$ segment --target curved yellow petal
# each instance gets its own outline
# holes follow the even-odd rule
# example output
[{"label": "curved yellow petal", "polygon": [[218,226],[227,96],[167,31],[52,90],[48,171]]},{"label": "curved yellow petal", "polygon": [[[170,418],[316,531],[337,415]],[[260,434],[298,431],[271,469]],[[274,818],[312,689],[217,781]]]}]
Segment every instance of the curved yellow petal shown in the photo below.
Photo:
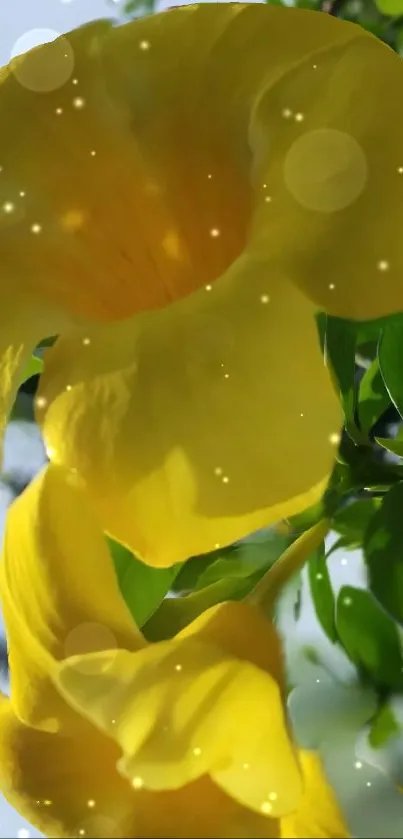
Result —
[{"label": "curved yellow petal", "polygon": [[[135,654],[125,651],[100,653],[72,658],[60,664],[56,681],[59,691],[73,707],[121,745],[123,755],[118,765],[120,772],[136,786],[152,790],[177,789],[207,774],[232,798],[253,811],[276,818],[297,809],[302,787],[298,762],[289,736],[279,687],[272,675],[249,661],[235,621],[243,613],[229,606],[220,607],[173,640],[156,644]],[[271,669],[274,664],[266,659],[266,666]],[[253,611],[246,608],[244,614],[250,616]],[[221,609],[222,620],[216,620]]]},{"label": "curved yellow petal", "polygon": [[0,566],[0,589],[9,649],[13,708],[24,722],[50,730],[62,729],[69,725],[69,711],[54,689],[50,679],[57,661],[74,653],[115,648],[138,649],[145,643],[134,624],[119,591],[110,556],[98,525],[82,493],[73,486],[72,478],[56,467],[50,466],[42,471],[10,508],[7,517],[2,560]]},{"label": "curved yellow petal", "polygon": [[115,744],[78,716],[71,714],[72,726],[69,734],[52,734],[24,725],[15,714],[12,702],[3,698],[0,702],[0,789],[12,806],[35,827],[46,835],[63,839],[86,836],[97,839],[147,836],[142,829],[141,812],[131,786],[115,771],[119,751]]},{"label": "curved yellow petal", "polygon": [[320,497],[332,465],[342,414],[320,351],[312,305],[294,286],[267,271],[267,264],[248,255],[239,259],[211,291],[202,290],[160,311],[115,324],[94,327],[59,340],[46,356],[37,413],[52,461],[77,469],[106,530],[150,564],[165,566],[231,542],[264,525],[306,508]]},{"label": "curved yellow petal", "polygon": [[403,121],[398,95],[403,83],[403,63],[400,57],[382,42],[362,34],[353,41],[307,57],[284,74],[277,84],[267,91],[256,106],[251,125],[252,149],[260,157],[255,178],[266,181],[271,197],[271,218],[259,211],[254,217],[252,239],[258,252],[293,281],[322,309],[331,314],[349,318],[370,319],[403,310],[403,252],[397,226],[402,204],[403,174],[402,146],[403,140]]},{"label": "curved yellow petal", "polygon": [[73,736],[50,734],[27,727],[17,719],[8,700],[1,700],[0,705],[0,789],[12,806],[36,828],[46,835],[60,839],[78,839],[86,836],[92,839],[122,839],[126,837],[152,839],[272,839],[280,835],[277,821],[256,815],[228,797],[206,777],[174,792],[150,792],[133,786],[116,771],[119,749],[113,741],[82,720]]},{"label": "curved yellow petal", "polygon": [[[258,4],[229,3],[211,7],[195,6],[170,11],[115,28],[107,21],[96,21],[16,59],[0,71],[0,125],[4,125],[0,143],[1,186],[0,239],[4,280],[75,313],[108,320],[144,309],[162,306],[219,277],[243,249],[247,238],[253,194],[250,181],[251,162],[248,141],[250,114],[263,91],[274,84],[282,73],[312,53],[352,39],[362,31],[350,24],[304,11],[265,8]],[[175,43],[175,62],[170,58]],[[209,235],[219,229],[220,236]]]},{"label": "curved yellow petal", "polygon": [[346,825],[334,793],[327,781],[320,757],[314,752],[300,750],[299,755],[304,781],[302,798],[295,813],[285,816],[281,821],[281,839],[303,839],[308,836],[314,839],[347,839],[351,835]]}]

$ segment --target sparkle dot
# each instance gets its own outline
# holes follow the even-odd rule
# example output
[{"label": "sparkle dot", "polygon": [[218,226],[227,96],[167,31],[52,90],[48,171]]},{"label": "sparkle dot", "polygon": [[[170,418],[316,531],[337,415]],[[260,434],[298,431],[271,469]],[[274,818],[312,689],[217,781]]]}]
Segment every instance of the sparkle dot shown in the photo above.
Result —
[{"label": "sparkle dot", "polygon": [[25,191],[20,191],[19,193],[20,197],[25,197],[26,194]]},{"label": "sparkle dot", "polygon": [[19,829],[17,833],[18,839],[29,839],[30,835],[30,833],[28,829],[22,828],[23,829]]},{"label": "sparkle dot", "polygon": [[84,830],[83,828],[79,830],[79,834],[80,836],[84,836],[85,834],[85,828]]},{"label": "sparkle dot", "polygon": [[330,290],[334,290],[335,289],[335,285],[334,283],[330,283],[328,287],[329,287]]},{"label": "sparkle dot", "polygon": [[211,291],[212,289],[212,285],[206,285],[205,288],[206,291]]},{"label": "sparkle dot", "polygon": [[220,543],[215,543],[214,548],[216,550],[218,550],[220,547]]},{"label": "sparkle dot", "polygon": [[302,418],[304,417],[304,413],[302,411],[300,414],[301,419]]},{"label": "sparkle dot", "polygon": [[222,475],[223,470],[222,469],[221,467],[216,467],[214,470],[214,474],[218,476]]},{"label": "sparkle dot", "polygon": [[399,174],[403,174],[403,166],[399,166],[397,170]]},{"label": "sparkle dot", "polygon": [[213,228],[210,230],[210,234],[212,238],[216,238],[219,237],[220,233],[220,230],[217,228]]},{"label": "sparkle dot", "polygon": [[386,260],[380,260],[377,264],[378,269],[383,272],[387,271],[388,270],[390,266],[388,261]]},{"label": "sparkle dot", "polygon": [[272,200],[271,196],[265,196],[265,201],[266,203],[270,203]]},{"label": "sparkle dot", "polygon": [[140,49],[144,51],[148,50],[150,47],[150,42],[146,40],[142,40],[139,45]]},{"label": "sparkle dot", "polygon": [[69,383],[66,387],[66,391],[71,391],[72,389],[72,387]]},{"label": "sparkle dot", "polygon": [[313,66],[313,69],[317,69],[317,65],[315,63]]},{"label": "sparkle dot", "polygon": [[83,344],[87,346],[89,345],[91,341],[90,342],[90,338],[87,337],[83,339]]},{"label": "sparkle dot", "polygon": [[227,476],[223,476],[222,478],[222,482],[226,484],[229,482],[229,477]]},{"label": "sparkle dot", "polygon": [[282,111],[282,116],[287,119],[289,119],[292,115],[292,111],[288,108],[284,108]]},{"label": "sparkle dot", "polygon": [[61,115],[63,113],[63,109],[61,107],[57,107],[55,111],[55,112],[57,115]]},{"label": "sparkle dot", "polygon": [[263,189],[266,189],[267,188],[267,184],[265,182],[263,185]]},{"label": "sparkle dot", "polygon": [[268,796],[268,797],[270,801],[274,801],[277,800],[277,796],[278,797],[276,792],[270,792]]},{"label": "sparkle dot", "polygon": [[243,763],[242,769],[243,768],[244,770],[248,770],[250,768],[250,764],[248,763]]},{"label": "sparkle dot", "polygon": [[225,379],[228,379],[229,378],[229,374],[227,373],[225,373],[224,376]]},{"label": "sparkle dot", "polygon": [[346,566],[347,564],[347,560],[348,559],[344,558],[342,559],[341,560],[341,565]]},{"label": "sparkle dot", "polygon": [[316,574],[316,579],[320,580],[323,579],[323,574],[319,572],[319,573]]},{"label": "sparkle dot", "polygon": [[350,597],[345,597],[343,601],[343,603],[345,606],[349,606],[352,605],[352,598]]},{"label": "sparkle dot", "polygon": [[210,172],[207,176],[208,179],[212,179],[212,175]]},{"label": "sparkle dot", "polygon": [[354,765],[357,770],[361,769],[363,765],[361,761],[356,761]]},{"label": "sparkle dot", "polygon": [[85,100],[81,97],[75,97],[73,101],[73,107],[77,109],[82,109],[85,105]]},{"label": "sparkle dot", "polygon": [[12,213],[15,209],[15,205],[11,202],[5,202],[3,205],[3,211],[7,214],[8,214]]},{"label": "sparkle dot", "polygon": [[94,808],[96,803],[95,800],[91,799],[89,801],[88,799],[87,806],[90,808]]},{"label": "sparkle dot", "polygon": [[271,813],[272,809],[272,804],[269,802],[263,802],[260,809],[263,814],[268,815]]},{"label": "sparkle dot", "polygon": [[295,121],[300,122],[302,122],[304,119],[304,115],[301,113],[297,113],[295,116]]},{"label": "sparkle dot", "polygon": [[178,672],[182,671],[182,665],[180,664],[176,664],[175,666],[175,670]]},{"label": "sparkle dot", "polygon": [[90,153],[91,156],[96,156],[96,152],[95,150],[91,150]]},{"label": "sparkle dot", "polygon": [[3,168],[1,165],[0,167],[0,172],[4,171],[3,170]]},{"label": "sparkle dot", "polygon": [[320,683],[320,679],[318,677],[316,680],[317,685],[318,684]]},{"label": "sparkle dot", "polygon": [[332,433],[329,437],[329,442],[333,445],[337,445],[340,441],[340,434],[338,433]]},{"label": "sparkle dot", "polygon": [[116,722],[115,718],[114,720],[113,718],[111,721],[112,724],[115,724]]},{"label": "sparkle dot", "polygon": [[45,397],[41,396],[40,396],[35,399],[35,403],[38,408],[42,408],[46,406],[47,402],[47,400]]},{"label": "sparkle dot", "polygon": [[266,294],[262,294],[260,297],[260,302],[263,304],[268,304],[270,301],[270,296]]},{"label": "sparkle dot", "polygon": [[31,225],[31,229],[30,227],[32,233],[37,234],[41,233],[42,229],[41,225],[36,223],[35,223]]},{"label": "sparkle dot", "polygon": [[47,799],[45,800],[43,801],[45,802],[43,802],[45,806],[50,806],[52,803],[52,801]]},{"label": "sparkle dot", "polygon": [[144,783],[143,779],[139,776],[135,776],[132,781],[132,785],[134,789],[140,789],[143,787]]},{"label": "sparkle dot", "polygon": [[366,784],[367,787],[371,787],[372,785],[371,781],[367,781]]},{"label": "sparkle dot", "polygon": [[78,80],[79,79],[76,78],[72,79],[72,83],[73,85],[77,85],[78,84]]},{"label": "sparkle dot", "polygon": [[200,756],[201,752],[201,749],[199,747],[195,747],[193,750],[193,754],[196,756]]}]

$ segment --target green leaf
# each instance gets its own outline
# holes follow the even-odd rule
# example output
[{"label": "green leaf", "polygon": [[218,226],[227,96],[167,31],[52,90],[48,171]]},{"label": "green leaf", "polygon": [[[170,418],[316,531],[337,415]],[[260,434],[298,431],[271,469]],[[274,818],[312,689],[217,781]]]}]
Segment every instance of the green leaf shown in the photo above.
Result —
[{"label": "green leaf", "polygon": [[345,427],[352,439],[360,439],[360,434],[355,421],[356,396],[355,379],[355,357],[357,337],[356,330],[349,320],[327,316],[325,339],[325,354],[331,371],[340,395],[345,417]]},{"label": "green leaf", "polygon": [[403,675],[402,671],[403,661],[401,646],[398,631],[394,622],[383,610],[370,592],[350,586],[344,586],[340,591],[337,601],[336,616],[336,625],[338,634],[346,653],[353,663],[379,687],[400,690],[403,686]]},{"label": "green leaf", "polygon": [[402,417],[403,415],[403,375],[401,361],[403,354],[403,316],[399,315],[389,320],[382,329],[379,343],[378,354],[380,369],[386,388],[393,403]]},{"label": "green leaf", "polygon": [[250,577],[260,571],[262,574],[270,568],[292,542],[292,537],[288,534],[279,533],[273,530],[266,533],[258,538],[251,538],[235,545],[230,556],[221,556],[210,565],[199,578],[196,587],[199,590],[227,577],[242,579]]},{"label": "green leaf", "polygon": [[403,439],[398,435],[396,438],[392,439],[376,437],[375,439],[377,443],[387,450],[396,455],[403,458]]},{"label": "green leaf", "polygon": [[379,360],[375,359],[369,368],[365,373],[360,383],[358,405],[358,417],[361,430],[367,435],[382,415],[383,415],[390,405],[391,401],[380,371]]},{"label": "green leaf", "polygon": [[335,515],[332,522],[333,529],[343,537],[345,541],[343,547],[349,543],[354,546],[362,544],[364,534],[370,522],[380,506],[381,502],[378,498],[370,498],[366,499],[361,499],[348,504],[340,509]]},{"label": "green leaf", "polygon": [[175,577],[179,572],[182,565],[178,564],[169,568],[154,568],[147,565],[138,559],[124,546],[108,537],[107,541],[113,560],[120,590],[131,613],[138,627],[142,627],[158,608],[169,590]]},{"label": "green leaf", "polygon": [[381,604],[399,623],[403,624],[403,556],[402,552],[403,540],[403,482],[398,482],[385,496],[379,508],[369,523],[364,539],[363,545],[364,555],[368,571],[370,589]]},{"label": "green leaf", "polygon": [[375,3],[380,12],[385,15],[392,16],[398,16],[403,14],[403,4],[402,0],[375,0]]},{"label": "green leaf", "polygon": [[311,594],[315,609],[316,615],[325,633],[332,643],[336,643],[338,638],[335,620],[335,599],[326,562],[324,542],[308,562],[308,575]]},{"label": "green leaf", "polygon": [[147,639],[154,642],[171,638],[199,616],[202,612],[211,607],[227,600],[239,600],[244,598],[249,592],[251,588],[251,581],[228,578],[219,581],[199,591],[193,592],[185,596],[165,599],[155,613],[142,629]]},{"label": "green leaf", "polygon": [[20,381],[20,385],[35,375],[40,375],[43,370],[43,360],[35,355],[32,355],[24,370]]},{"label": "green leaf", "polygon": [[385,703],[381,707],[371,722],[368,740],[371,747],[376,749],[384,746],[390,738],[399,733],[400,729],[390,705]]}]

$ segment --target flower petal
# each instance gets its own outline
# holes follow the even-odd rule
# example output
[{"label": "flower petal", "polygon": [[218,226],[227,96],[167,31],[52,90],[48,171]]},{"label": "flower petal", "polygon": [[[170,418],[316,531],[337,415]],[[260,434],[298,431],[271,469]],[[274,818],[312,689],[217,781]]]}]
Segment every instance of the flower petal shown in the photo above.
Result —
[{"label": "flower petal", "polygon": [[334,793],[327,781],[320,757],[314,752],[301,750],[299,754],[304,780],[304,789],[302,799],[295,813],[284,817],[281,821],[281,839],[303,839],[308,836],[314,839],[347,839],[350,835],[345,823]]},{"label": "flower petal", "polygon": [[88,836],[98,839],[144,836],[139,814],[133,788],[116,773],[116,762],[119,751],[114,743],[76,715],[71,715],[74,724],[68,734],[52,734],[24,725],[14,713],[12,703],[4,698],[0,703],[0,789],[12,806],[35,827],[48,836],[66,838]]},{"label": "flower petal", "polygon": [[[75,709],[116,740],[124,752],[118,766],[122,774],[136,784],[151,790],[177,789],[207,774],[232,798],[252,810],[276,818],[297,808],[301,789],[301,777],[288,732],[279,687],[271,675],[248,661],[234,656],[239,643],[227,634],[238,612],[230,610],[222,648],[220,630],[226,620],[216,621],[217,611],[214,607],[210,631],[198,633],[198,626],[168,642],[161,642],[134,654],[124,651],[100,653],[73,658],[60,664],[57,680],[59,691]],[[228,640],[233,649],[227,653]]]},{"label": "flower petal", "polygon": [[203,290],[162,310],[114,325],[100,326],[59,340],[46,356],[38,415],[52,461],[78,469],[106,530],[152,565],[168,565],[232,542],[258,528],[309,507],[320,497],[331,469],[341,420],[341,409],[320,352],[312,305],[295,287],[268,271],[268,265],[248,255],[237,261],[211,292]]},{"label": "flower petal", "polygon": [[[9,281],[74,313],[97,319],[109,319],[166,304],[218,278],[242,250],[246,241],[252,198],[248,136],[251,109],[264,90],[275,82],[280,74],[314,52],[355,38],[360,30],[345,22],[299,10],[270,9],[257,4],[226,4],[204,8],[198,5],[170,11],[115,28],[108,21],[96,21],[16,59],[0,72],[1,177],[0,200],[16,206],[5,226],[0,215],[0,243],[3,271]],[[218,240],[209,234],[217,228],[223,231]]]},{"label": "flower petal", "polygon": [[13,706],[22,720],[35,726],[56,730],[69,724],[69,711],[55,691],[50,680],[56,661],[73,653],[115,648],[121,645],[128,649],[137,649],[144,644],[120,595],[111,560],[101,532],[86,503],[85,497],[57,467],[51,466],[40,474],[11,506],[8,513],[0,575],[1,596],[9,647]]},{"label": "flower petal", "polygon": [[354,40],[307,57],[283,75],[276,85],[266,91],[255,109],[251,125],[252,148],[257,162],[255,179],[268,183],[273,214],[271,222],[261,209],[255,216],[252,238],[259,253],[264,254],[311,298],[315,304],[332,315],[360,319],[376,318],[403,310],[403,252],[398,226],[403,199],[403,119],[398,95],[403,83],[403,65],[400,57],[385,44],[357,28]]}]

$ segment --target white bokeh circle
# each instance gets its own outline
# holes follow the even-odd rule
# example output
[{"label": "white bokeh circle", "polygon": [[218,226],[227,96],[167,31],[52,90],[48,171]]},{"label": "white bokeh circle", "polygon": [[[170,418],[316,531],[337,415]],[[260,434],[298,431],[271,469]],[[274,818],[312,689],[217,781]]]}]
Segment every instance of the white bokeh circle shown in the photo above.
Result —
[{"label": "white bokeh circle", "polygon": [[[75,58],[73,49],[67,37],[52,29],[35,28],[26,32],[15,41],[10,56],[10,67],[15,77],[24,88],[36,92],[50,92],[63,86],[70,78],[74,70]],[[43,49],[39,50],[35,47],[46,45]]]},{"label": "white bokeh circle", "polygon": [[329,213],[344,209],[355,201],[364,189],[367,179],[367,160],[359,143],[347,133],[334,129],[322,128],[303,133],[292,145],[287,154],[284,165],[284,178],[287,187],[298,203],[310,210],[325,213]]}]

